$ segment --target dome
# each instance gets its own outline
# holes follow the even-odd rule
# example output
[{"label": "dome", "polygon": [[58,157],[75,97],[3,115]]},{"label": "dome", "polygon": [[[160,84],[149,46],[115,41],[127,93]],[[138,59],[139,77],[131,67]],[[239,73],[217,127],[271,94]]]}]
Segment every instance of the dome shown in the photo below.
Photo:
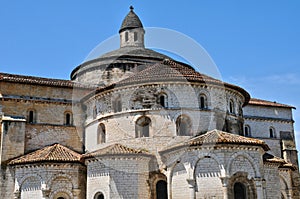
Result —
[{"label": "dome", "polygon": [[130,10],[130,11],[127,15],[123,21],[120,29],[119,32],[120,33],[125,30],[128,29],[143,28],[142,22],[141,21],[138,16],[137,16],[133,10],[134,9],[131,5]]}]

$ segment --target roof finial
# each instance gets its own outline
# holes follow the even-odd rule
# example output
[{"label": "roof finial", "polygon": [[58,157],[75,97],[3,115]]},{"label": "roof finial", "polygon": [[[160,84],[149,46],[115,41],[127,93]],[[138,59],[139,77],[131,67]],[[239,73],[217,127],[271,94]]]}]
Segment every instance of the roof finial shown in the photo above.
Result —
[{"label": "roof finial", "polygon": [[130,9],[132,12],[134,9],[134,8],[131,4]]}]

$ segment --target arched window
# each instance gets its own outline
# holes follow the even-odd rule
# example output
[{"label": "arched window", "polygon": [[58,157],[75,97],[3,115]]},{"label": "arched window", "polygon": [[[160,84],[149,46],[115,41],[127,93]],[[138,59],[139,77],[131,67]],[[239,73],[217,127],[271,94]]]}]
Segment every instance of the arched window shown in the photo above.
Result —
[{"label": "arched window", "polygon": [[167,99],[167,95],[165,93],[161,93],[159,96],[158,101],[159,105],[160,105],[165,108],[168,106]]},{"label": "arched window", "polygon": [[246,137],[250,137],[251,136],[251,132],[250,129],[251,131],[250,127],[251,126],[245,125],[244,130],[244,134]]},{"label": "arched window", "polygon": [[95,194],[94,199],[104,199],[104,194],[100,192],[99,192]]},{"label": "arched window", "polygon": [[156,184],[156,199],[166,199],[168,198],[167,189],[167,182],[163,180],[159,180]]},{"label": "arched window", "polygon": [[199,99],[199,105],[200,109],[206,109],[208,107],[207,103],[207,99],[206,95],[202,94],[200,94]]},{"label": "arched window", "polygon": [[234,111],[234,104],[233,100],[230,100],[229,103],[229,113],[232,113],[233,115]]},{"label": "arched window", "polygon": [[192,135],[191,130],[192,124],[189,118],[185,116],[179,116],[176,121],[176,125],[177,135],[180,136],[190,136]]},{"label": "arched window", "polygon": [[65,125],[72,125],[73,124],[73,120],[72,113],[68,112],[66,112],[65,115],[65,122],[64,120]]},{"label": "arched window", "polygon": [[106,142],[106,129],[104,124],[102,123],[98,125],[97,134],[97,144],[101,144]]},{"label": "arched window", "polygon": [[234,199],[246,199],[247,197],[246,189],[245,185],[239,182],[238,182],[234,184]]},{"label": "arched window", "polygon": [[271,138],[275,138],[276,137],[275,134],[275,129],[272,127],[270,127],[269,130],[269,137]]},{"label": "arched window", "polygon": [[121,99],[122,98],[118,97],[113,101],[113,110],[114,112],[118,112],[122,111],[122,104]]},{"label": "arched window", "polygon": [[94,106],[93,111],[93,118],[94,120],[97,116],[97,108],[98,107]]},{"label": "arched window", "polygon": [[134,32],[134,41],[137,41],[138,39],[138,33],[136,32]]},{"label": "arched window", "polygon": [[144,117],[140,117],[136,122],[135,129],[136,136],[137,138],[140,137],[149,137],[149,129],[151,122],[150,118],[143,116]]},{"label": "arched window", "polygon": [[28,114],[27,119],[28,123],[36,123],[36,111],[34,109],[30,109],[28,112]]},{"label": "arched window", "polygon": [[128,34],[128,32],[125,32],[125,41],[126,43],[129,39]]}]

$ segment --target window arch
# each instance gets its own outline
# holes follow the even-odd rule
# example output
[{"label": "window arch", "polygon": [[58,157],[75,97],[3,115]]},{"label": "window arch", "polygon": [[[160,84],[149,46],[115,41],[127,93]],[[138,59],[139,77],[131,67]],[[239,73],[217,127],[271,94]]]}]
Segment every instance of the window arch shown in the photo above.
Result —
[{"label": "window arch", "polygon": [[71,112],[65,112],[64,117],[64,124],[67,125],[72,125],[73,123],[73,116]]},{"label": "window arch", "polygon": [[112,103],[113,107],[113,111],[116,112],[121,112],[122,110],[122,104],[120,96],[119,96],[113,100],[113,105]]},{"label": "window arch", "polygon": [[106,129],[104,124],[102,123],[101,122],[98,126],[97,133],[97,144],[101,144],[106,142]]},{"label": "window arch", "polygon": [[207,97],[205,94],[200,94],[199,97],[199,105],[200,109],[207,109],[208,108],[208,104]]},{"label": "window arch", "polygon": [[245,199],[247,198],[246,187],[243,183],[237,182],[234,185],[234,199]]},{"label": "window arch", "polygon": [[27,122],[30,123],[36,123],[36,110],[34,109],[29,109],[27,115]]},{"label": "window arch", "polygon": [[94,106],[93,111],[92,115],[93,113],[93,118],[94,120],[97,116],[97,108],[98,107]]},{"label": "window arch", "polygon": [[168,107],[168,103],[167,99],[168,101],[167,94],[163,93],[161,93],[158,97],[158,101],[159,105],[160,105],[165,108]]},{"label": "window arch", "polygon": [[233,100],[231,98],[229,101],[229,113],[234,114],[234,109],[235,109]]},{"label": "window arch", "polygon": [[134,41],[137,41],[138,39],[138,33],[136,32],[134,32]]},{"label": "window arch", "polygon": [[177,135],[180,136],[190,136],[192,135],[191,130],[192,125],[191,121],[188,117],[184,116],[179,116],[176,121],[176,127]]},{"label": "window arch", "polygon": [[166,199],[168,198],[167,187],[167,182],[163,180],[159,180],[156,184],[156,199]]},{"label": "window arch", "polygon": [[94,199],[104,199],[104,194],[100,192],[97,192],[94,197]]},{"label": "window arch", "polygon": [[141,117],[136,121],[135,130],[136,135],[137,139],[139,137],[149,137],[149,128],[151,123],[151,119],[145,116],[142,117]]},{"label": "window arch", "polygon": [[272,138],[276,138],[275,131],[276,130],[272,127],[270,127],[269,130],[269,137]]},{"label": "window arch", "polygon": [[125,41],[126,43],[129,39],[128,32],[125,32]]},{"label": "window arch", "polygon": [[249,125],[245,125],[244,130],[244,135],[247,137],[251,137],[251,130]]}]

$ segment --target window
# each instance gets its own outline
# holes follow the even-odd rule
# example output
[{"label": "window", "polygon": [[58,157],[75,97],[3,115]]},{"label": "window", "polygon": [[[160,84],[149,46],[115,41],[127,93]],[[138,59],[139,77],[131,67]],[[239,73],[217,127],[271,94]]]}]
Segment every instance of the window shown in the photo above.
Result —
[{"label": "window", "polygon": [[202,94],[200,94],[199,101],[200,105],[199,103],[200,106],[200,109],[206,109],[207,107],[207,99],[206,95]]},{"label": "window", "polygon": [[232,113],[233,115],[234,111],[234,102],[231,100],[230,99],[229,106],[229,113]]},{"label": "window", "polygon": [[94,199],[104,199],[104,197],[103,193],[99,192],[95,194]]},{"label": "window", "polygon": [[167,189],[167,182],[163,180],[159,180],[156,184],[156,198],[159,199],[166,199],[168,198]]},{"label": "window", "polygon": [[97,116],[97,109],[96,105],[93,109],[93,118],[94,120]]},{"label": "window", "polygon": [[270,127],[269,132],[269,137],[271,138],[275,138],[276,137],[275,134],[275,129],[272,127]]},{"label": "window", "polygon": [[30,110],[28,111],[28,115],[27,119],[28,123],[36,123],[36,111],[34,110]]},{"label": "window", "polygon": [[106,142],[106,132],[105,125],[102,123],[98,125],[97,134],[97,144],[101,144]]},{"label": "window", "polygon": [[234,184],[234,199],[245,199],[247,198],[246,193],[246,189],[245,185],[239,182],[238,182]]},{"label": "window", "polygon": [[129,39],[128,34],[128,32],[125,32],[125,41],[126,43]]},{"label": "window", "polygon": [[158,100],[159,105],[160,105],[165,108],[166,106],[167,108],[167,95],[163,93],[159,95]]},{"label": "window", "polygon": [[73,121],[72,114],[68,112],[66,113],[65,114],[65,123],[64,121],[65,125],[72,125],[73,123]]},{"label": "window", "polygon": [[177,135],[180,136],[190,136],[192,135],[191,130],[191,126],[192,126],[191,122],[189,118],[185,116],[179,116],[176,121],[176,125]]},{"label": "window", "polygon": [[150,118],[143,116],[144,117],[140,117],[136,122],[135,129],[136,136],[137,138],[140,137],[149,137],[149,129],[151,122]]},{"label": "window", "polygon": [[250,127],[251,126],[246,125],[244,128],[244,134],[246,137],[250,137],[251,136]]},{"label": "window", "polygon": [[138,36],[137,32],[134,32],[134,41],[137,41],[138,40]]},{"label": "window", "polygon": [[113,104],[113,110],[114,112],[118,112],[122,111],[122,105],[121,98],[119,97],[117,97],[113,102],[112,106]]}]

